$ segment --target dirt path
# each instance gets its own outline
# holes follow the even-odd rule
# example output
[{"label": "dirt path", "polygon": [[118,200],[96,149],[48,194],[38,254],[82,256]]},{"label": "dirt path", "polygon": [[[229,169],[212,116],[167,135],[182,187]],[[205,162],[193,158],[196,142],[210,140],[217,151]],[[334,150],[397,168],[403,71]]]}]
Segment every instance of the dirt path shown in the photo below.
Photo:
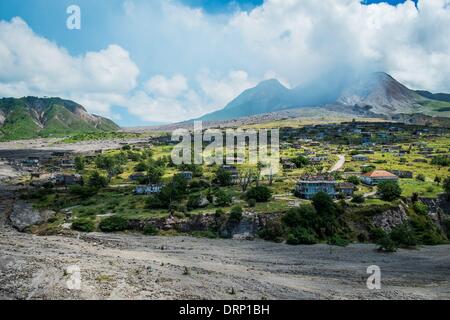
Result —
[{"label": "dirt path", "polygon": [[[373,245],[353,245],[345,248],[331,247],[323,245],[297,247],[261,241],[214,240],[183,237],[150,237],[122,234],[92,234],[70,237],[57,236],[39,237],[19,233],[8,228],[0,230],[0,298],[13,299],[114,299],[118,298],[133,299],[316,299],[428,299],[439,298],[450,299],[450,246],[425,247],[420,250],[400,251],[394,254],[382,254],[375,251]],[[367,267],[374,264],[380,266],[382,274],[382,290],[369,291],[366,287]],[[81,277],[81,290],[69,290],[65,282],[71,278],[65,270],[70,266],[79,266]]]},{"label": "dirt path", "polygon": [[338,155],[339,159],[333,166],[329,171],[329,173],[331,173],[339,170],[344,166],[346,159],[345,160],[345,155]]}]

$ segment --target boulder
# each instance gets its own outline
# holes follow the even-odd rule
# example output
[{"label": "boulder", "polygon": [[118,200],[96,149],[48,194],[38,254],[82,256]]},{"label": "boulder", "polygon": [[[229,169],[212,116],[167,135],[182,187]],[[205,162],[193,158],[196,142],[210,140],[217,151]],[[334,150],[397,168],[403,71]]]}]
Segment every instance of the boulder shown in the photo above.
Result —
[{"label": "boulder", "polygon": [[373,217],[373,224],[377,227],[382,229],[385,231],[390,232],[394,228],[405,223],[409,219],[405,208],[404,204],[400,204],[397,208],[391,209],[384,212]]},{"label": "boulder", "polygon": [[50,210],[46,210],[40,211],[33,208],[32,205],[23,201],[17,201],[14,205],[13,209],[9,218],[12,226],[22,233],[25,229],[33,225],[41,224],[45,222],[49,219],[55,216],[55,212]]}]

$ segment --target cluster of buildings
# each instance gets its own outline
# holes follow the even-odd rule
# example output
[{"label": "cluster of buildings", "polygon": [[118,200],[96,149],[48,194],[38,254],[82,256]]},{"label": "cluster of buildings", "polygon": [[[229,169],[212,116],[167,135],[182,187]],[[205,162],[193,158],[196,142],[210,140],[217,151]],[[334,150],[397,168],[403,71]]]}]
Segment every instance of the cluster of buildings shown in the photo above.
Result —
[{"label": "cluster of buildings", "polygon": [[347,197],[351,197],[355,189],[355,185],[351,183],[345,182],[340,183],[335,180],[333,176],[329,175],[306,175],[301,177],[296,186],[295,191],[296,196],[305,199],[312,199],[316,194],[320,192],[324,192],[333,197],[337,197],[340,193]]},{"label": "cluster of buildings", "polygon": [[[305,175],[300,178],[295,187],[295,195],[304,199],[311,199],[319,192],[324,192],[334,198],[338,197],[340,195],[347,197],[352,197],[356,187],[354,184],[347,182],[338,182],[332,175],[326,174],[328,175]],[[400,178],[393,173],[383,170],[374,170],[374,171],[360,175],[360,180],[367,185],[373,186],[385,181],[396,181]]]}]

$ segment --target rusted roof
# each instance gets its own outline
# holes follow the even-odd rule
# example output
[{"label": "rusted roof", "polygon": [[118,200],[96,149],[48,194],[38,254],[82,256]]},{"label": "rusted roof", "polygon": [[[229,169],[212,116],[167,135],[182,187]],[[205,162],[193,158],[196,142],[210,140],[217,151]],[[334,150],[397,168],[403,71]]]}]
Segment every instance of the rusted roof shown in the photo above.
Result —
[{"label": "rusted roof", "polygon": [[390,177],[395,178],[393,177],[397,177],[397,176],[387,171],[383,170],[375,170],[375,171],[364,174],[364,176],[372,178]]}]

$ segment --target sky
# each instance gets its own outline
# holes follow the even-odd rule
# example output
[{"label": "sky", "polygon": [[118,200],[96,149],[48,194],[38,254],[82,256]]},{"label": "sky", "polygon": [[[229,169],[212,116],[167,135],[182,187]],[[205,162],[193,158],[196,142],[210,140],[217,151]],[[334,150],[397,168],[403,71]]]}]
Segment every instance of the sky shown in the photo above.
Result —
[{"label": "sky", "polygon": [[[326,78],[384,70],[412,89],[423,89],[435,92],[450,92],[450,0],[387,1],[331,0],[237,0],[232,1],[174,0],[0,0],[0,97],[33,95],[40,96],[58,96],[79,102],[92,113],[107,116],[123,126],[133,126],[172,122],[195,118],[209,112],[220,109],[243,91],[266,79],[276,78],[288,87],[311,85]],[[67,9],[71,5],[79,5],[81,12],[81,30],[71,30],[66,27]]]}]

